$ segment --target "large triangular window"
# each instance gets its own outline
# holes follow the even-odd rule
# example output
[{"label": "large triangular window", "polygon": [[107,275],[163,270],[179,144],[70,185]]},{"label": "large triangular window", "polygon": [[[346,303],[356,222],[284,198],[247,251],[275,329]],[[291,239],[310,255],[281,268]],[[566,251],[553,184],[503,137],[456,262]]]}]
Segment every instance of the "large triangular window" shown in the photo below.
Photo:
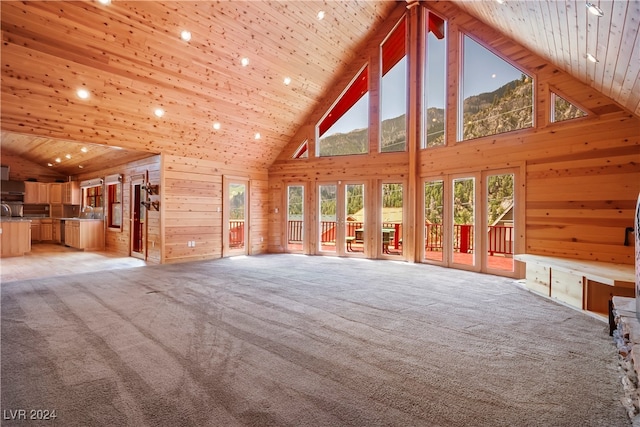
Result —
[{"label": "large triangular window", "polygon": [[587,113],[572,103],[555,93],[551,92],[552,97],[551,108],[551,122],[557,122],[579,118],[584,117],[588,114]]},{"label": "large triangular window", "polygon": [[533,78],[495,54],[469,37],[464,35],[463,54],[463,63],[460,117],[459,124],[459,140],[466,140],[488,136],[521,129],[533,127]]},{"label": "large triangular window", "polygon": [[369,97],[368,92],[368,66],[365,66],[357,75],[323,118],[317,126],[318,143],[316,151],[318,156],[329,156],[359,154],[364,154],[368,152]]},{"label": "large triangular window", "polygon": [[406,146],[407,120],[406,112],[407,106],[407,71],[406,48],[406,19],[403,18],[381,45],[382,68],[381,89],[381,107],[380,111],[381,129],[380,152],[393,152],[404,151]]}]

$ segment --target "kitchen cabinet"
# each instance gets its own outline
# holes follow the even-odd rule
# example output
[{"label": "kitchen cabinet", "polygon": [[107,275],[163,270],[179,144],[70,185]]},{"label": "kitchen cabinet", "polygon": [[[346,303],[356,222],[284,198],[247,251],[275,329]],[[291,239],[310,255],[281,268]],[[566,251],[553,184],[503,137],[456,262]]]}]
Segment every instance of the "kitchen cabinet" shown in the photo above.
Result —
[{"label": "kitchen cabinet", "polygon": [[80,237],[79,221],[73,220],[68,220],[64,222],[65,235],[65,245],[76,248],[80,248]]},{"label": "kitchen cabinet", "polygon": [[62,243],[61,238],[61,221],[58,219],[52,219],[52,239],[53,243],[59,244]]},{"label": "kitchen cabinet", "polygon": [[24,204],[49,204],[49,184],[47,183],[25,181],[25,187]]},{"label": "kitchen cabinet", "polygon": [[41,240],[41,227],[40,220],[38,219],[32,219],[31,222],[31,239],[29,239],[33,242],[36,242]]},{"label": "kitchen cabinet", "polygon": [[40,222],[40,240],[43,241],[52,241],[53,239],[53,229],[52,220],[49,218],[45,219],[41,219]]},{"label": "kitchen cabinet", "polygon": [[0,257],[22,256],[31,251],[31,245],[30,230],[31,222],[26,220],[3,220],[0,224],[1,233],[0,238],[1,247],[0,252]]},{"label": "kitchen cabinet", "polygon": [[62,203],[66,205],[81,205],[81,193],[80,186],[78,181],[71,181],[63,183],[62,199]]},{"label": "kitchen cabinet", "polygon": [[65,245],[78,249],[89,250],[104,250],[104,224],[103,220],[80,219],[64,220],[64,227]]},{"label": "kitchen cabinet", "polygon": [[58,205],[62,204],[63,199],[62,195],[63,191],[63,183],[49,183],[49,203],[53,205]]}]

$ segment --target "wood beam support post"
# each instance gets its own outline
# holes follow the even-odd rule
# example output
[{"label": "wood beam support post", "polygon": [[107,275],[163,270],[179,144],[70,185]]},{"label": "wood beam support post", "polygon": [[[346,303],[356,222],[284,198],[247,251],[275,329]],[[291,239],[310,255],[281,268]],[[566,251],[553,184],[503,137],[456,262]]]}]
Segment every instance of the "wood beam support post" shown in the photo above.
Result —
[{"label": "wood beam support post", "polygon": [[408,114],[407,145],[409,161],[405,211],[405,230],[402,237],[406,260],[410,262],[421,262],[421,232],[419,226],[421,222],[417,209],[421,199],[419,192],[419,154],[421,142],[422,79],[424,63],[424,32],[422,28],[424,9],[416,2],[408,1],[407,10],[407,31],[408,63],[408,75],[409,89],[407,110]]}]

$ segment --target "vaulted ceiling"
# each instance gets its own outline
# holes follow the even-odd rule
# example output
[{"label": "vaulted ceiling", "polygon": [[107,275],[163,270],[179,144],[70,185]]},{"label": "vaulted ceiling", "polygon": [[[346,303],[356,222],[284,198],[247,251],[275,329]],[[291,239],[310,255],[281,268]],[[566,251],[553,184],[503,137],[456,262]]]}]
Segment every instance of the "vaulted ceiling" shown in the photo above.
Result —
[{"label": "vaulted ceiling", "polygon": [[[226,163],[266,169],[270,165],[357,53],[366,39],[395,8],[405,8],[407,2],[383,1],[133,1],[113,1],[105,6],[98,1],[64,2],[45,1],[1,2],[2,52],[1,112],[2,150],[43,165],[80,147],[78,143],[105,150],[104,155],[85,160],[74,155],[74,161],[55,163],[54,168],[63,175],[77,175],[79,163],[94,168],[142,155],[164,152],[191,157],[204,157]],[[503,33],[640,116],[640,40],[639,36],[640,1],[597,1],[605,16],[599,17],[589,14],[584,1],[455,1],[461,9]],[[83,88],[90,93],[87,99],[78,98],[77,90]],[[586,60],[587,52],[597,56],[598,64]],[[190,32],[190,41],[181,39],[183,29]],[[161,118],[153,114],[159,107],[165,112]],[[118,154],[107,147],[120,147]]]}]

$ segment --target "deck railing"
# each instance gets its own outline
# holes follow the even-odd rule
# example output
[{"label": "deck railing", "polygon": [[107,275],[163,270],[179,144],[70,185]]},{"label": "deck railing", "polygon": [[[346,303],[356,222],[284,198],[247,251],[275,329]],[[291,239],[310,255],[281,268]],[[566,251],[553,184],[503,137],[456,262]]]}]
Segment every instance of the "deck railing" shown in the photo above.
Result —
[{"label": "deck railing", "polygon": [[244,220],[229,220],[229,243],[230,247],[234,247],[236,248],[244,246]]},{"label": "deck railing", "polygon": [[[510,226],[489,226],[487,244],[489,255],[500,254],[513,255],[514,229]],[[469,253],[474,252],[474,226],[469,224],[454,224],[454,252]],[[443,224],[425,224],[425,250],[430,251],[443,251]],[[303,231],[303,220],[289,220],[288,225],[288,242],[293,243],[298,243],[302,241]],[[334,243],[336,239],[336,221],[321,221],[321,243]],[[384,222],[382,228],[394,228],[395,232],[393,245],[397,247],[402,241],[402,224]],[[355,237],[355,230],[363,228],[363,223],[348,221],[346,227],[346,237]]]},{"label": "deck railing", "polygon": [[[489,255],[500,254],[513,255],[514,228],[511,226],[489,226],[487,244]],[[474,236],[474,226],[467,224],[454,224],[454,252],[468,253],[472,253],[474,249],[473,234]],[[443,229],[442,224],[425,224],[425,249],[428,251],[441,251],[443,248]]]}]

